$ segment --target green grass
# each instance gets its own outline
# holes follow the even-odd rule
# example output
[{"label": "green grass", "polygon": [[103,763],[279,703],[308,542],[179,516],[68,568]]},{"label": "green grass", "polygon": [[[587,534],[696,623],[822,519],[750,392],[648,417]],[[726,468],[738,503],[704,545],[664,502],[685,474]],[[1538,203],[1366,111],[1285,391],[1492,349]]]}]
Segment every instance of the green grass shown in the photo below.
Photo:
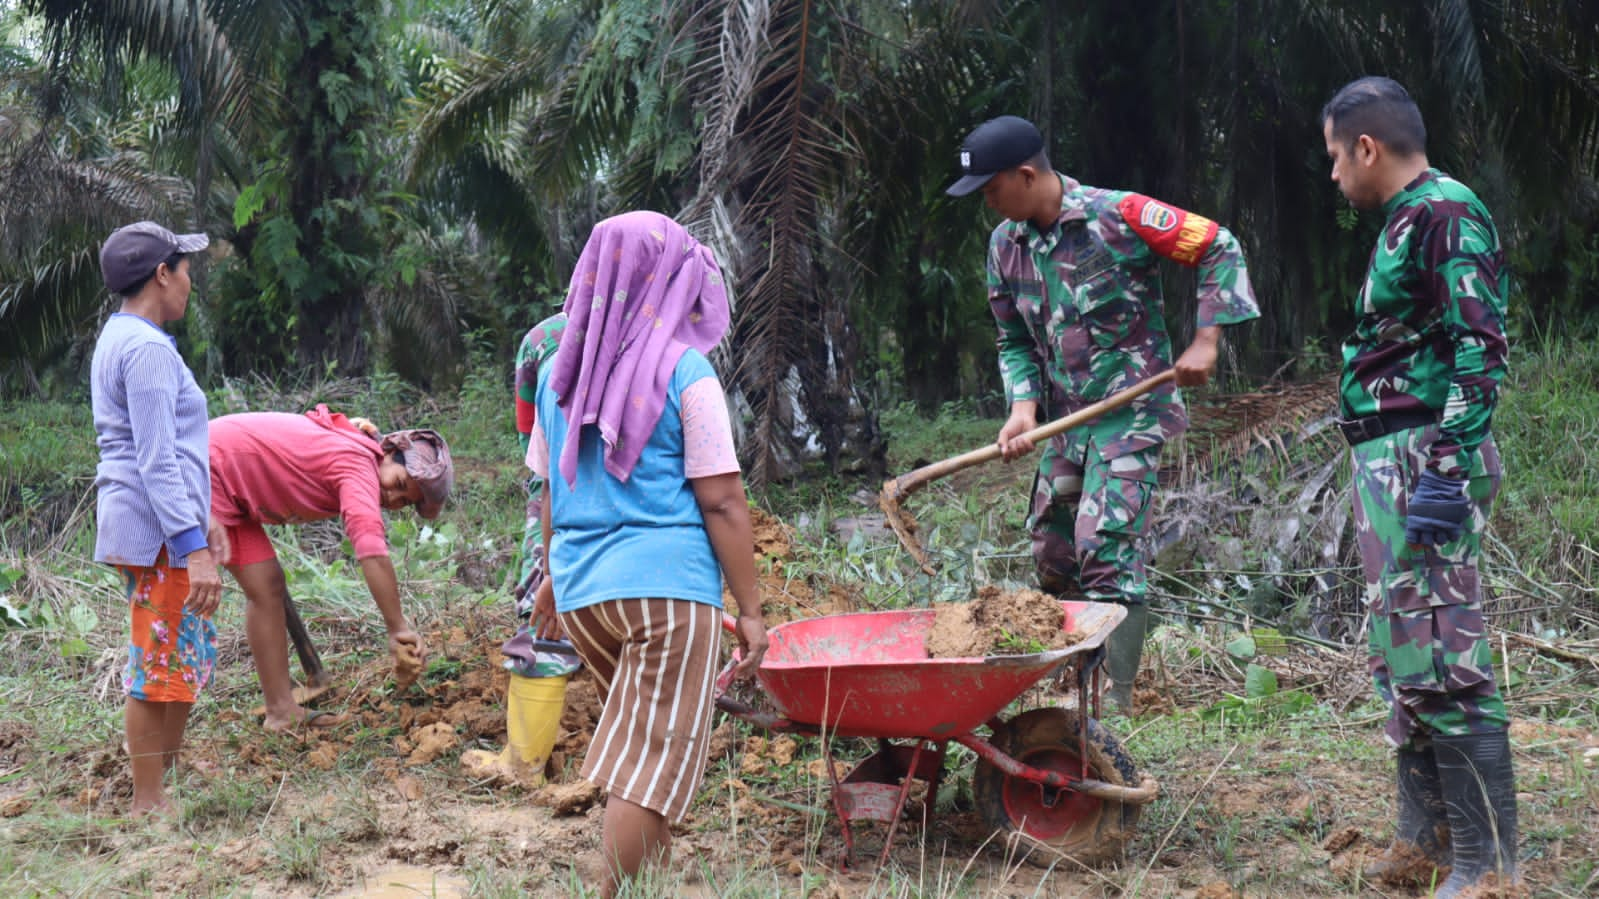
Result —
[{"label": "green grass", "polygon": [[[323,894],[346,888],[350,872],[334,873],[341,848],[404,841],[378,799],[399,728],[360,728],[329,771],[303,765],[306,748],[287,737],[262,744],[282,764],[210,779],[181,777],[175,787],[185,810],[174,832],[147,831],[73,800],[121,739],[120,669],[126,615],[115,575],[88,560],[93,518],[80,509],[92,483],[95,454],[87,404],[9,404],[1,411],[0,566],[21,578],[0,577],[0,593],[31,615],[26,626],[0,627],[0,722],[26,723],[30,752],[0,777],[0,799],[26,782],[33,807],[0,823],[0,894],[153,895],[171,887],[192,895]],[[1272,665],[1263,655],[1229,656],[1226,648],[1247,622],[1256,630],[1277,615],[1292,652],[1299,644],[1314,564],[1266,554],[1272,527],[1304,481],[1299,457],[1267,454],[1241,472],[1220,501],[1240,507],[1162,559],[1158,576],[1167,617],[1154,655],[1193,684],[1222,684],[1238,701],[1216,697],[1172,716],[1106,720],[1141,768],[1162,780],[1163,793],[1145,812],[1124,866],[1093,880],[1106,895],[1177,896],[1200,888],[1173,873],[1188,864],[1248,895],[1358,895],[1360,886],[1329,870],[1322,842],[1346,824],[1380,837],[1389,825],[1389,756],[1380,739],[1382,709],[1370,698],[1336,709],[1320,691],[1308,706],[1294,697],[1295,685],[1250,693],[1249,664]],[[281,385],[240,381],[212,394],[213,414],[245,408],[304,409],[318,400],[377,419],[383,427],[432,426],[446,435],[458,464],[457,496],[437,522],[391,514],[390,536],[407,612],[424,632],[509,613],[507,590],[522,529],[523,471],[510,417],[509,365],[485,364],[450,398],[421,396],[392,378]],[[1509,475],[1495,515],[1489,586],[1508,615],[1494,622],[1563,641],[1592,636],[1599,541],[1599,423],[1599,348],[1550,341],[1520,346],[1495,423]],[[1026,472],[995,465],[925,488],[908,501],[938,571],[916,572],[902,548],[878,536],[839,537],[834,524],[871,513],[880,483],[829,477],[762,490],[751,499],[780,513],[799,535],[782,573],[813,584],[847,583],[869,608],[899,608],[969,598],[978,584],[1027,585],[1032,571],[1024,532]],[[789,895],[828,891],[837,837],[825,783],[805,770],[820,744],[803,740],[795,764],[747,775],[736,759],[712,765],[692,840],[737,848],[729,857],[685,853],[673,870],[653,874],[634,894]],[[384,653],[382,626],[336,522],[273,530],[301,614],[336,634],[324,651],[359,665]],[[999,852],[906,831],[896,841],[921,855],[878,869],[871,855],[882,830],[865,829],[850,895],[940,897],[991,895],[1002,881],[1014,895],[1051,895],[1035,869],[1006,867]],[[1581,845],[1599,830],[1599,769],[1557,735],[1518,744],[1526,855],[1534,860]],[[453,856],[476,896],[591,894],[590,848],[554,860],[526,854],[464,828]],[[1507,690],[1516,719],[1593,733],[1592,672],[1577,662],[1515,650]],[[882,416],[892,474],[989,443],[1001,423],[956,403],[929,419],[899,407]],[[191,739],[237,751],[259,691],[242,648],[242,600],[231,590],[217,619],[232,654],[190,726]],[[766,832],[728,799],[737,780],[766,808],[797,818],[798,851],[774,869]],[[464,792],[447,759],[409,771],[441,805],[519,807],[518,799]],[[968,812],[973,754],[958,748],[936,808],[947,817]],[[1599,865],[1570,861],[1550,882],[1570,896],[1593,891]],[[435,653],[422,687],[464,674],[464,662]],[[835,747],[853,760],[876,748],[869,740]],[[163,884],[179,857],[185,880]],[[1350,561],[1334,571],[1352,589]],[[1259,501],[1235,502],[1246,486]],[[1262,784],[1284,792],[1255,797]],[[241,857],[260,866],[239,874]],[[162,857],[141,850],[153,839]]]},{"label": "green grass", "polygon": [[972,397],[944,403],[933,416],[929,417],[919,412],[913,404],[903,403],[883,412],[880,417],[881,429],[889,437],[888,462],[891,471],[898,472],[986,446],[994,442],[1004,419],[988,419],[975,414],[978,404]]},{"label": "green grass", "polygon": [[1505,484],[1496,507],[1494,529],[1504,545],[1495,552],[1503,562],[1497,578],[1505,588],[1528,596],[1528,605],[1554,603],[1554,609],[1519,616],[1515,624],[1531,630],[1550,630],[1549,636],[1563,635],[1567,618],[1576,611],[1599,618],[1595,587],[1599,582],[1599,390],[1594,389],[1594,373],[1599,370],[1599,348],[1592,341],[1546,339],[1518,348],[1502,401],[1495,414],[1494,429],[1506,471]]}]

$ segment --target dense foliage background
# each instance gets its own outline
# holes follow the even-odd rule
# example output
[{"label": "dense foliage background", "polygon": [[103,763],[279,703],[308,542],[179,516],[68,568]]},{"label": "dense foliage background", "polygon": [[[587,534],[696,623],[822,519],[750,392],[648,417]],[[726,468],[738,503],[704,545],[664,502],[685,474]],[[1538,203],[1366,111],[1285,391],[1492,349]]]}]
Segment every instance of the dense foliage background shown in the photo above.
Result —
[{"label": "dense foliage background", "polygon": [[[871,468],[883,458],[879,412],[908,399],[927,409],[960,397],[991,403],[998,385],[980,262],[991,215],[979,201],[944,197],[961,136],[984,118],[1007,112],[1032,116],[1048,133],[1057,167],[1091,184],[1140,190],[1217,218],[1242,236],[1265,317],[1231,334],[1228,374],[1243,384],[1319,371],[1348,324],[1348,306],[1375,228],[1345,207],[1329,181],[1316,114],[1335,88],[1360,74],[1387,73],[1408,85],[1425,111],[1433,161],[1479,189],[1500,220],[1515,271],[1517,333],[1580,329],[1599,267],[1599,6],[1572,0],[1429,0],[1401,5],[1370,0],[1151,0],[1147,2],[558,0],[0,0],[0,393],[58,399],[83,393],[85,355],[110,300],[98,283],[97,244],[113,227],[144,216],[212,234],[216,248],[196,285],[202,299],[179,330],[186,354],[212,386],[246,376],[394,375],[427,390],[458,387],[470,363],[505,366],[524,330],[559,306],[574,256],[595,219],[636,207],[674,214],[717,249],[737,289],[736,327],[720,367],[744,413],[742,449],[755,479],[786,477],[818,457],[832,468]],[[1192,300],[1187,272],[1173,270],[1168,301],[1182,324]]]}]

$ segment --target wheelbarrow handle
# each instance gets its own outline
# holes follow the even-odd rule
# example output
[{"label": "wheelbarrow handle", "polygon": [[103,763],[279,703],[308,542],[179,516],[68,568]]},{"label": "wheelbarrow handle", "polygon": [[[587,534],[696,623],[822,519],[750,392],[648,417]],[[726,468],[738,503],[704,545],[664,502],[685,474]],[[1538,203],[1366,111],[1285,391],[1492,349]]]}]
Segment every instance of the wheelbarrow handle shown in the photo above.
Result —
[{"label": "wheelbarrow handle", "polygon": [[[735,648],[730,660],[718,674],[715,680],[715,693],[718,703],[731,685],[733,678],[733,672],[739,660],[739,650]],[[721,617],[722,629],[737,637],[736,618],[724,611]],[[724,709],[728,711],[734,710]]]},{"label": "wheelbarrow handle", "polygon": [[[733,680],[733,672],[739,661],[738,651],[736,648],[729,661],[715,679],[715,705],[721,710],[759,729],[770,732],[795,733],[805,735],[817,735],[820,731],[816,726],[796,722],[789,718],[759,709],[726,695]],[[730,634],[737,635],[737,619],[725,611],[722,616],[722,628]]]}]

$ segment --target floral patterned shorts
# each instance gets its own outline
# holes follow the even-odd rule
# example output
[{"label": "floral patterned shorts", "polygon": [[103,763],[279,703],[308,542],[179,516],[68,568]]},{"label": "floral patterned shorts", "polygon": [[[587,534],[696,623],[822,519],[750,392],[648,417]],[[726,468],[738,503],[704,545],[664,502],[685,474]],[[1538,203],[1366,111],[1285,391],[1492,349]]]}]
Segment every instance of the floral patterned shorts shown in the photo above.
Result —
[{"label": "floral patterned shorts", "polygon": [[169,567],[164,549],[152,567],[116,566],[123,575],[131,613],[130,655],[123,677],[124,693],[131,698],[151,702],[193,702],[210,680],[216,663],[216,628],[209,618],[196,615],[183,607],[190,588],[186,569]]}]

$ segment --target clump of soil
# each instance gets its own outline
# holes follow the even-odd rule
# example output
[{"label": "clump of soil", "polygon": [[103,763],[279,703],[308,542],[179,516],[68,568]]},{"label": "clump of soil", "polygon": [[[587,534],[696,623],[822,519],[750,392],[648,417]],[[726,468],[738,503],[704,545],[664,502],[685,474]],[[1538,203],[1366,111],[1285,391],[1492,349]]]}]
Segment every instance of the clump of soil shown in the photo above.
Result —
[{"label": "clump of soil", "polygon": [[757,558],[786,559],[792,555],[792,535],[790,529],[779,519],[758,508],[751,508],[750,513],[755,554]]},{"label": "clump of soil", "polygon": [[1064,630],[1065,613],[1058,600],[1047,594],[1031,589],[1004,591],[993,585],[979,587],[977,599],[969,603],[944,604],[937,611],[926,642],[930,658],[963,658],[1028,654],[1064,648],[1080,641],[1081,635]]},{"label": "clump of soil", "polygon": [[[1441,868],[1416,845],[1408,842],[1397,842],[1384,850],[1379,851],[1364,859],[1366,876],[1390,886],[1401,887],[1427,887],[1447,876],[1449,869],[1446,865]],[[1373,872],[1374,863],[1381,861],[1380,871]],[[1447,840],[1447,831],[1444,835]]]},{"label": "clump of soil", "polygon": [[[855,611],[859,605],[859,587],[836,582],[814,581],[792,576],[784,563],[794,557],[794,533],[786,523],[759,508],[752,507],[750,511],[757,576],[757,585],[767,626],[772,627],[792,619]],[[737,604],[730,591],[723,589],[723,608],[731,614],[736,614]]]}]

